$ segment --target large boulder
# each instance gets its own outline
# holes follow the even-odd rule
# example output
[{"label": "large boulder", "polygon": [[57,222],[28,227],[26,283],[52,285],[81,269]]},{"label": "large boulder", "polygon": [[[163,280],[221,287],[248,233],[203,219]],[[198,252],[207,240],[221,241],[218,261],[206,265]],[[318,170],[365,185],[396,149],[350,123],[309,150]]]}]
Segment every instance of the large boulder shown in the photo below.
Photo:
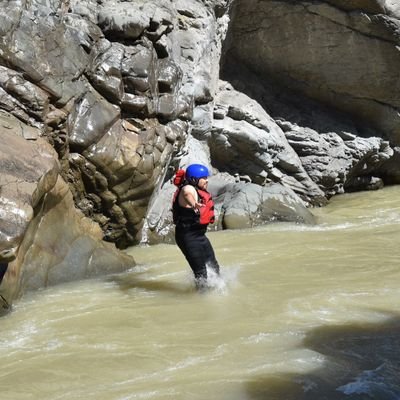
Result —
[{"label": "large boulder", "polygon": [[221,223],[224,229],[240,229],[251,228],[273,222],[290,222],[312,224],[316,224],[316,219],[303,201],[290,189],[278,183],[274,183],[263,187],[259,185],[241,182],[229,185],[224,188],[225,196],[219,195],[217,199],[217,208],[220,210],[219,215],[219,223]]},{"label": "large boulder", "polygon": [[9,261],[15,259],[19,248],[29,224],[34,217],[35,211],[47,193],[53,188],[56,183],[59,172],[59,165],[55,151],[47,142],[39,138],[35,140],[25,140],[25,135],[31,138],[38,135],[37,129],[29,127],[5,113],[0,113],[0,210],[1,214],[0,225],[0,261]]},{"label": "large boulder", "polygon": [[125,270],[134,266],[134,260],[116,249],[114,245],[102,241],[103,234],[99,226],[82,214],[74,205],[71,191],[60,175],[60,166],[54,149],[44,140],[38,136],[39,131],[4,113],[0,113],[0,261],[2,267],[0,293],[5,304],[11,304],[14,299],[26,291],[76,279]]},{"label": "large boulder", "polygon": [[133,258],[117,250],[113,244],[102,241],[102,232],[99,226],[85,216],[78,210],[74,206],[72,195],[67,184],[59,177],[56,184],[46,195],[29,224],[19,245],[16,259],[8,264],[8,268],[0,287],[0,294],[10,303],[25,292],[76,280],[124,271],[135,266]]}]

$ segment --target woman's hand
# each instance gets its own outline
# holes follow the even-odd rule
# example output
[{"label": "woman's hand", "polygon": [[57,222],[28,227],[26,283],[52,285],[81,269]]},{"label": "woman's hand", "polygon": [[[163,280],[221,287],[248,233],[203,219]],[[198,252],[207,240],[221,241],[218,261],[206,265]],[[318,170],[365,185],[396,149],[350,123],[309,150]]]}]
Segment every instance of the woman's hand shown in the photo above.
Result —
[{"label": "woman's hand", "polygon": [[196,202],[192,205],[192,209],[196,212],[194,213],[199,214],[200,212],[200,208],[204,206],[202,203]]}]

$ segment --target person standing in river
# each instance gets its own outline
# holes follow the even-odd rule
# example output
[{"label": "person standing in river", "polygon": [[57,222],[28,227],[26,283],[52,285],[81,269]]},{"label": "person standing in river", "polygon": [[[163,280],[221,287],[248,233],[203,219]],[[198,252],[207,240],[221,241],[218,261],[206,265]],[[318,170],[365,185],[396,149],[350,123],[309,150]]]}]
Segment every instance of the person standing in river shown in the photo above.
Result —
[{"label": "person standing in river", "polygon": [[207,267],[212,268],[218,276],[220,269],[212,246],[206,235],[207,228],[209,224],[214,222],[215,218],[214,211],[214,203],[211,195],[207,190],[209,173],[208,168],[200,164],[192,164],[187,167],[186,171],[179,170],[175,176],[174,183],[178,188],[175,193],[173,199],[173,219],[175,226],[175,237],[176,243],[188,262],[194,274],[195,278],[196,287],[201,290],[207,288]]}]

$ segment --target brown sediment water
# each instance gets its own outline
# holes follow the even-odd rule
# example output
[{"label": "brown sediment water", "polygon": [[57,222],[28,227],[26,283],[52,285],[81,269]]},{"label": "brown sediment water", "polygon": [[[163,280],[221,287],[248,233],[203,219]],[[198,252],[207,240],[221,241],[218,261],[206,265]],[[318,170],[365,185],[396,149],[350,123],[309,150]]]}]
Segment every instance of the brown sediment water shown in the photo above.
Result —
[{"label": "brown sediment water", "polygon": [[16,304],[12,313],[0,320],[0,391],[2,400],[47,400],[208,399],[218,400],[379,399],[400,399],[400,318],[398,308],[400,297],[400,187],[390,187],[376,192],[351,194],[335,197],[327,207],[313,210],[319,221],[315,226],[278,223],[251,230],[214,232],[209,234],[221,266],[222,278],[212,280],[212,289],[204,294],[195,292],[190,269],[175,245],[129,248],[139,265],[125,274],[63,285],[26,295]]}]

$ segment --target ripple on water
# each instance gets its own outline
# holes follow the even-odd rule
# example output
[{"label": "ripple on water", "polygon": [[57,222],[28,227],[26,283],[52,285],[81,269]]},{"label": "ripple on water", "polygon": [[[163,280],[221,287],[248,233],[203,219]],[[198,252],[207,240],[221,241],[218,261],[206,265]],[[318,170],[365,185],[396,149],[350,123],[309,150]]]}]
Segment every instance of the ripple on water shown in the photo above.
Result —
[{"label": "ripple on water", "polygon": [[[364,194],[366,200],[359,200],[354,196],[343,198],[343,210],[339,203],[317,211],[322,225],[277,224],[249,231],[210,233],[221,267],[221,277],[210,276],[211,290],[204,295],[194,291],[192,272],[176,246],[158,246],[135,250],[141,263],[127,273],[101,279],[61,286],[25,297],[17,303],[13,312],[1,321],[0,354],[2,361],[0,372],[1,400],[8,389],[6,400],[25,400],[33,388],[35,398],[43,400],[106,400],[137,399],[212,400],[289,399],[303,398],[306,390],[308,399],[370,397],[382,400],[400,399],[398,331],[385,323],[388,314],[396,314],[399,295],[399,208],[392,204],[399,201],[397,195],[380,211],[379,196]],[[301,382],[299,397],[287,392]],[[16,382],[10,385],[10,369]],[[268,396],[271,386],[277,390]]]}]

